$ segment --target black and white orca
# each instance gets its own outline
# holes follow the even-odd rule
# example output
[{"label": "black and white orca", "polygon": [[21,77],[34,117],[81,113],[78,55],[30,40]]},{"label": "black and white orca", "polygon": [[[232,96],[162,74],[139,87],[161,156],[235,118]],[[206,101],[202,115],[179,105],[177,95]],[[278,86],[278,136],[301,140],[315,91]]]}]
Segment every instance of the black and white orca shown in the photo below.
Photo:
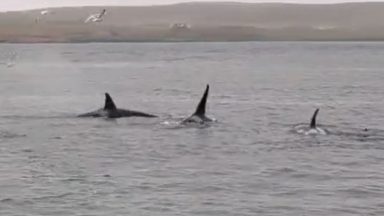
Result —
[{"label": "black and white orca", "polygon": [[151,118],[156,117],[158,116],[137,111],[130,110],[117,108],[113,100],[109,94],[105,92],[105,103],[104,108],[99,109],[95,111],[86,113],[84,114],[78,115],[78,117],[101,117],[112,118],[131,117],[146,117]]},{"label": "black and white orca", "polygon": [[309,127],[304,127],[306,128],[301,127],[297,129],[297,132],[302,134],[309,135],[317,135],[317,134],[321,135],[325,135],[327,134],[326,130],[323,129],[319,127],[318,126],[316,122],[317,117],[319,110],[318,108],[317,108],[314,113],[311,119]]},{"label": "black and white orca", "polygon": [[195,112],[189,117],[183,120],[182,123],[182,124],[195,123],[203,124],[206,122],[212,122],[213,120],[209,118],[205,115],[206,113],[206,105],[209,92],[209,85],[207,85],[204,93],[197,107]]}]

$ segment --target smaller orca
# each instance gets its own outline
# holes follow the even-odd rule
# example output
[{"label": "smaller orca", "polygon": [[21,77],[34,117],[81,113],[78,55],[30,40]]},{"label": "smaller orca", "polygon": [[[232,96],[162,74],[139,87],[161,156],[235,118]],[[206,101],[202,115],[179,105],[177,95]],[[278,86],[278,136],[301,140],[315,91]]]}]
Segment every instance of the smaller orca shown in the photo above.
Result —
[{"label": "smaller orca", "polygon": [[318,116],[319,109],[316,109],[312,117],[308,128],[308,126],[303,126],[303,125],[296,127],[297,134],[298,133],[308,135],[317,135],[317,134],[321,135],[325,135],[327,134],[326,130],[323,129],[319,127],[318,126],[316,122],[317,114]]},{"label": "smaller orca", "polygon": [[307,135],[312,135],[317,134],[326,135],[326,131],[321,128],[317,126],[316,121],[317,116],[319,111],[319,108],[317,108],[314,113],[311,119],[310,125],[310,129],[304,133]]},{"label": "smaller orca", "polygon": [[131,117],[146,117],[150,118],[152,117],[156,117],[158,116],[137,111],[122,109],[117,108],[113,100],[109,94],[105,92],[105,103],[104,108],[99,109],[95,111],[79,115],[77,116],[80,117],[103,117],[112,118]]},{"label": "smaller orca", "polygon": [[205,91],[197,107],[195,112],[189,117],[183,120],[182,123],[183,124],[194,123],[198,123],[202,124],[206,122],[212,122],[213,120],[209,118],[205,115],[206,111],[206,105],[209,92],[209,85],[207,84]]}]

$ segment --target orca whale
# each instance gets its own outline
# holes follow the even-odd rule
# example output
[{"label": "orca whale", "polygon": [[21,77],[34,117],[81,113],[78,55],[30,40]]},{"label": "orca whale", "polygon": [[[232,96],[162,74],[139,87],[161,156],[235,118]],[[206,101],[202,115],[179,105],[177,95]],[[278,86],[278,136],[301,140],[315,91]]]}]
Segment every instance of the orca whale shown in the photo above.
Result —
[{"label": "orca whale", "polygon": [[316,121],[317,116],[319,111],[319,108],[317,108],[314,113],[311,119],[309,130],[305,131],[306,136],[307,135],[311,135],[320,134],[325,135],[326,133],[326,131],[321,128],[317,126]]},{"label": "orca whale", "polygon": [[147,118],[158,117],[154,115],[132,110],[122,109],[117,108],[111,96],[107,93],[105,93],[105,103],[104,108],[98,109],[98,110],[79,115],[77,116],[80,117],[103,117],[112,118],[131,117],[149,117]]},{"label": "orca whale", "polygon": [[190,123],[198,123],[202,124],[206,122],[212,122],[213,120],[209,118],[205,115],[206,111],[206,105],[209,92],[209,85],[207,84],[205,91],[195,111],[191,116],[187,118],[182,121],[183,124]]},{"label": "orca whale", "polygon": [[309,124],[302,124],[295,126],[294,130],[298,133],[300,134],[309,135],[327,135],[328,133],[327,131],[323,129],[318,126],[316,121],[318,113],[319,113],[319,109],[316,109],[312,116],[311,120]]}]

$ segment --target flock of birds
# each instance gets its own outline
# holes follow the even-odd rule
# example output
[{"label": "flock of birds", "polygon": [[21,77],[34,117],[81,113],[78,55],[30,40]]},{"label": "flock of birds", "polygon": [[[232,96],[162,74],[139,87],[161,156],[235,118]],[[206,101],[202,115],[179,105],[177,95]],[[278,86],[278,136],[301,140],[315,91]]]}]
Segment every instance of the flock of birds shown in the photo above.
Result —
[{"label": "flock of birds", "polygon": [[[106,9],[102,9],[99,13],[91,14],[84,20],[84,23],[99,23],[103,21],[104,17],[106,14]],[[0,65],[2,65],[8,68],[13,67],[15,63],[14,62],[17,56],[16,53],[11,53],[9,57],[8,57],[6,61],[0,61]],[[54,11],[48,10],[42,10],[41,12],[40,10],[39,16],[35,18],[35,22],[37,23],[41,21],[42,20],[44,16],[48,16],[49,15],[54,14]]]},{"label": "flock of birds", "polygon": [[[103,20],[103,18],[106,14],[106,9],[102,9],[99,13],[91,14],[84,20],[84,23],[97,22],[102,22]],[[37,23],[45,16],[47,16],[51,14],[54,14],[54,12],[49,10],[42,10],[39,15],[35,20],[36,24]]]}]

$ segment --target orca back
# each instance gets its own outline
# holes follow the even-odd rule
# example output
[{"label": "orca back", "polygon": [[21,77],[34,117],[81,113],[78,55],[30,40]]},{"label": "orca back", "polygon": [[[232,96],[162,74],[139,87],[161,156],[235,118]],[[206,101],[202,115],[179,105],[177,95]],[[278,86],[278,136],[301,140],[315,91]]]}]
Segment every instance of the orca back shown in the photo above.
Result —
[{"label": "orca back", "polygon": [[319,111],[319,109],[316,109],[312,117],[310,125],[310,128],[316,128],[316,121],[317,115]]},{"label": "orca back", "polygon": [[206,89],[198,105],[194,114],[192,115],[201,116],[199,117],[205,116],[206,108],[206,104],[208,96],[209,90],[209,84],[208,86],[207,84]]}]

